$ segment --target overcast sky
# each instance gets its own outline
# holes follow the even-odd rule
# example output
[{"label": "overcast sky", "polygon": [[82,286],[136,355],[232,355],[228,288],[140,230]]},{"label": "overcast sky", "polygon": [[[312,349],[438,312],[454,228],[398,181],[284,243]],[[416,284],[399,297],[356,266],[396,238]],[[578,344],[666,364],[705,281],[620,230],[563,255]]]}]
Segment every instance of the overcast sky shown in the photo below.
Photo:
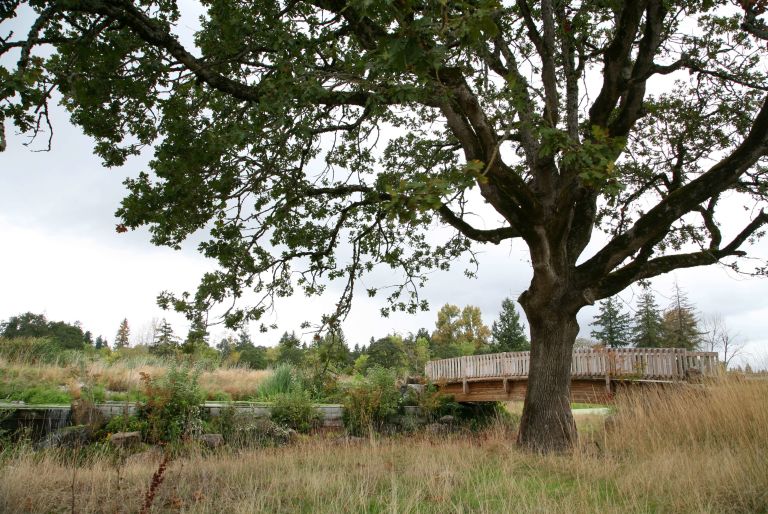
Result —
[{"label": "overcast sky", "polygon": [[[163,289],[178,292],[194,289],[201,274],[214,265],[197,254],[194,241],[179,251],[151,246],[147,230],[117,234],[114,213],[125,192],[121,182],[145,169],[148,156],[132,159],[122,169],[105,169],[92,153],[92,141],[69,124],[66,113],[55,108],[53,148],[50,152],[37,152],[41,145],[24,146],[26,139],[7,124],[8,148],[0,157],[0,320],[27,311],[45,314],[50,320],[80,321],[85,329],[112,341],[122,318],[127,318],[135,334],[153,318],[167,317],[179,335],[185,335],[188,327],[183,317],[158,309],[154,300]],[[432,306],[432,311],[415,315],[396,314],[384,319],[378,314],[384,300],[367,298],[365,288],[376,284],[360,284],[352,312],[343,326],[350,344],[363,343],[391,332],[408,333],[425,326],[432,331],[438,308],[445,303],[480,306],[487,324],[494,322],[504,297],[516,298],[529,284],[531,273],[525,244],[518,240],[503,245],[478,245],[480,264],[478,279],[465,279],[461,263],[447,273],[436,273],[422,293]],[[764,368],[768,363],[768,336],[765,329],[768,318],[768,282],[764,279],[746,279],[718,266],[679,271],[652,281],[660,306],[667,306],[675,278],[703,316],[721,314],[729,328],[745,343],[750,362]],[[278,324],[278,330],[262,335],[253,326],[251,332],[257,344],[274,345],[284,329],[300,331],[299,324],[306,319],[315,320],[332,309],[342,286],[338,283],[323,299],[296,297],[280,301],[264,322]],[[584,308],[579,317],[582,336],[588,336],[595,308]],[[620,294],[628,310],[634,307],[636,286]],[[766,257],[768,245],[762,242],[754,255]],[[211,330],[215,341],[224,334],[220,329]]]}]

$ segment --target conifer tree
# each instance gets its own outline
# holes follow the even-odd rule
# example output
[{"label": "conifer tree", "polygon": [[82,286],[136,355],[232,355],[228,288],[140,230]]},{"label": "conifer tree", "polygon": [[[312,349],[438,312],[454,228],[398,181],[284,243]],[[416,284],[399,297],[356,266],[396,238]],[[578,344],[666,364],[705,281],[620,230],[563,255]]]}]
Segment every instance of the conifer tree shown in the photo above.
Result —
[{"label": "conifer tree", "polygon": [[663,314],[662,327],[663,342],[661,346],[675,348],[684,348],[690,350],[697,348],[702,343],[702,333],[699,328],[699,321],[694,308],[690,303],[685,293],[675,281],[672,302]]},{"label": "conifer tree", "polygon": [[663,347],[662,330],[662,322],[660,312],[653,293],[648,287],[645,287],[643,293],[638,301],[637,310],[633,319],[632,334],[632,341],[636,347],[653,348]]},{"label": "conifer tree", "polygon": [[513,301],[506,297],[502,302],[502,308],[498,320],[493,322],[491,330],[492,334],[492,350],[496,352],[507,352],[526,351],[530,349],[530,344],[527,338],[523,324],[521,322],[519,313],[517,312]]},{"label": "conifer tree", "polygon": [[127,319],[126,317],[121,323],[118,330],[115,338],[114,347],[117,350],[123,348],[127,348],[129,345],[129,340],[130,330]]},{"label": "conifer tree", "polygon": [[151,346],[150,347],[150,352],[161,355],[169,355],[175,352],[178,347],[178,337],[174,334],[173,329],[169,322],[164,318],[163,318],[158,328],[156,337]]},{"label": "conifer tree", "polygon": [[630,316],[621,310],[621,306],[618,300],[614,297],[610,297],[599,303],[599,314],[593,318],[593,324],[596,328],[590,332],[591,337],[608,347],[615,348],[627,346],[630,342],[631,337],[630,328]]}]

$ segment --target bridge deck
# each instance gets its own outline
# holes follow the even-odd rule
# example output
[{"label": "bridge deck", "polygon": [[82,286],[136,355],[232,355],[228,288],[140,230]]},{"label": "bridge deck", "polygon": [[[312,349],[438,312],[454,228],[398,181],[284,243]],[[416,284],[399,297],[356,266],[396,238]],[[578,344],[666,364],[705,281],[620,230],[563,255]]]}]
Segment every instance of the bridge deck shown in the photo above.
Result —
[{"label": "bridge deck", "polygon": [[[695,352],[674,348],[646,349],[580,349],[573,352],[571,371],[571,393],[573,401],[600,402],[610,401],[617,389],[634,384],[661,384],[685,381],[694,376],[713,375],[719,372],[717,352]],[[443,392],[453,395],[457,401],[483,401],[524,400],[530,363],[530,352],[502,353],[459,357],[428,362],[425,368],[427,378],[438,385]]]}]

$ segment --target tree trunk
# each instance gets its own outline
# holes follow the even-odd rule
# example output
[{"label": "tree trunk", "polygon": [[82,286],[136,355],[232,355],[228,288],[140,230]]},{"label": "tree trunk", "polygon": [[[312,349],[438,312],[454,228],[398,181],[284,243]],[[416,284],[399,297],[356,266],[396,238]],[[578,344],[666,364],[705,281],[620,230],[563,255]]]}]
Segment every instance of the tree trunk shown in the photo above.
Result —
[{"label": "tree trunk", "polygon": [[521,296],[520,301],[527,314],[531,332],[531,356],[526,397],[517,441],[519,446],[539,453],[562,452],[571,449],[577,441],[577,433],[570,406],[570,375],[573,345],[579,329],[576,319],[577,309],[565,307],[561,295],[533,287]]}]

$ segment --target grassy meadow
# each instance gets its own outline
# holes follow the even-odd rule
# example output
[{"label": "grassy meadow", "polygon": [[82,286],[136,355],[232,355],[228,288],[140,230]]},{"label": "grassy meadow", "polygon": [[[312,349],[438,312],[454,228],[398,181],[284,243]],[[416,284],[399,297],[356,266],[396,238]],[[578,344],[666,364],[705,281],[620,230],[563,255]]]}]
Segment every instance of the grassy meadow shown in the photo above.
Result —
[{"label": "grassy meadow", "polygon": [[[142,356],[109,363],[103,359],[89,360],[83,359],[74,362],[60,363],[32,363],[21,360],[10,360],[0,357],[0,398],[24,401],[29,404],[68,404],[73,399],[80,398],[86,390],[96,401],[114,400],[112,401],[136,400],[141,394],[141,375],[156,377],[165,375],[171,363],[149,356]],[[259,386],[272,372],[268,370],[254,370],[243,367],[218,366],[211,369],[201,369],[198,382],[207,400],[246,400],[256,396]]]},{"label": "grassy meadow", "polygon": [[[541,456],[520,452],[514,445],[514,427],[501,423],[481,432],[440,435],[422,433],[389,437],[378,436],[351,443],[332,434],[307,435],[294,444],[275,448],[209,451],[192,450],[167,462],[161,479],[155,482],[151,512],[253,513],[258,512],[426,512],[613,513],[768,512],[768,381],[728,379],[707,385],[692,385],[668,391],[648,390],[619,398],[612,417],[577,416],[581,431],[580,446],[569,455]],[[92,452],[86,457],[63,451],[37,452],[18,446],[4,453],[0,462],[0,512],[94,512],[123,513],[140,512],[159,462],[159,457],[131,457],[123,462],[109,452]]]}]

